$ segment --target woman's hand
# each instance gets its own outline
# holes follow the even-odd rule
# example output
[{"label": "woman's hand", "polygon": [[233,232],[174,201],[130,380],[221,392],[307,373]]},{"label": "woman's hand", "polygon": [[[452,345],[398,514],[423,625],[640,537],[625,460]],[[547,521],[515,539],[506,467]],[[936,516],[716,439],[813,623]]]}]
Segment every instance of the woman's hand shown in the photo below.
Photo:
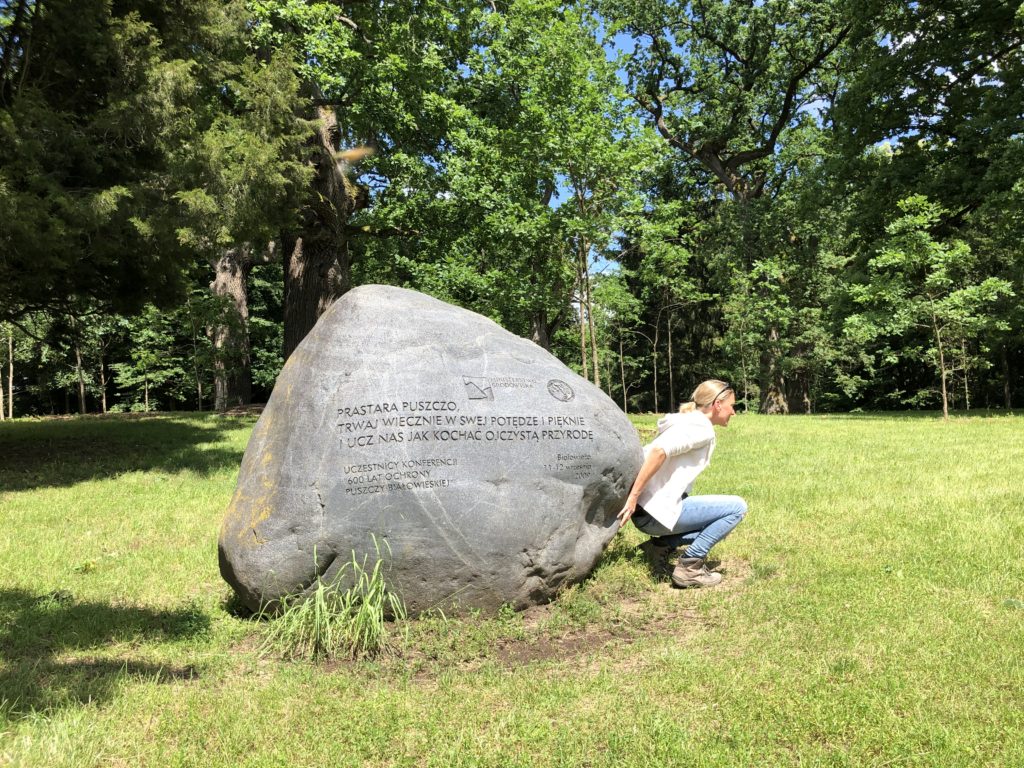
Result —
[{"label": "woman's hand", "polygon": [[637,504],[637,499],[631,495],[627,500],[624,506],[617,515],[620,525],[620,527],[624,525],[628,522],[635,512]]},{"label": "woman's hand", "polygon": [[653,447],[648,453],[633,484],[624,506],[616,516],[621,526],[628,522],[635,512],[641,492],[649,480],[660,468],[666,460],[666,453],[661,447]]}]

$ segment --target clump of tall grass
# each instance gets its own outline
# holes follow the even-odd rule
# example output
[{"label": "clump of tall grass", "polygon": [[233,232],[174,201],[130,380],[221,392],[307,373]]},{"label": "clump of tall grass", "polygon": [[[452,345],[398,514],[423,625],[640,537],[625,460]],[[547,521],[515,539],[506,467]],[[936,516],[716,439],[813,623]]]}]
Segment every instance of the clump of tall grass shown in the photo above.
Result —
[{"label": "clump of tall grass", "polygon": [[[264,618],[272,613],[274,617],[268,624],[261,651],[279,653],[290,659],[306,659],[323,660],[338,658],[360,659],[379,655],[394,648],[388,621],[395,624],[406,620],[406,610],[399,596],[387,589],[382,568],[384,563],[376,537],[374,540],[377,556],[372,568],[367,568],[367,555],[360,562],[353,550],[350,562],[345,562],[329,582],[318,576],[314,587],[308,591],[280,599],[275,611],[262,610],[258,618]],[[351,570],[351,586],[342,589],[342,584],[347,582],[346,573]]]}]

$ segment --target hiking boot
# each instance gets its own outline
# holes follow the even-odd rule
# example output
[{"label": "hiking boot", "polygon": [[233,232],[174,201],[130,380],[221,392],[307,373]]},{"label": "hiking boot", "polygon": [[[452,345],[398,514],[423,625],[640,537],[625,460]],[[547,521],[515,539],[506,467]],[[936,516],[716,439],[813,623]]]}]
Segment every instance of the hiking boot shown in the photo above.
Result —
[{"label": "hiking boot", "polygon": [[655,575],[669,575],[673,567],[672,559],[678,550],[674,547],[661,545],[656,538],[651,538],[641,544],[638,548],[643,555],[648,566]]},{"label": "hiking boot", "polygon": [[704,558],[680,557],[671,575],[671,580],[674,586],[679,588],[698,587],[710,587],[719,584],[723,578],[722,574],[707,571]]}]

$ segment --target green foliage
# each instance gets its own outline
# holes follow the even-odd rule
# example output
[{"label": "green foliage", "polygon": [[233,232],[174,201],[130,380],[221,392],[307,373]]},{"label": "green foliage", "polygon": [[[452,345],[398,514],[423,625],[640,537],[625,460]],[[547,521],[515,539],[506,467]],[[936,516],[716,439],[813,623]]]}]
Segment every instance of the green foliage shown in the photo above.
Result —
[{"label": "green foliage", "polygon": [[575,323],[571,303],[578,298],[585,273],[600,250],[610,245],[627,203],[638,209],[641,183],[653,145],[624,106],[625,95],[596,38],[597,19],[582,6],[530,1],[514,3],[477,20],[473,47],[464,51],[458,80],[432,100],[447,110],[446,135],[434,154],[429,173],[408,177],[376,195],[364,215],[371,229],[389,228],[414,233],[414,244],[398,238],[365,242],[366,265],[375,271],[361,272],[361,279],[381,279],[406,284],[492,316],[511,329],[550,347],[558,330]]},{"label": "green foliage", "polygon": [[305,196],[313,172],[305,158],[308,138],[315,128],[312,122],[299,118],[301,83],[286,52],[260,50],[257,41],[249,38],[246,28],[251,23],[244,3],[234,1],[223,8],[214,27],[218,47],[205,79],[198,82],[202,96],[191,109],[192,135],[187,143],[172,148],[179,189],[174,196],[181,205],[181,216],[176,231],[179,243],[212,261],[220,251],[246,243],[265,244],[297,224],[296,212]]},{"label": "green foliage", "polygon": [[[702,304],[714,296],[724,307],[684,340],[685,348],[703,362],[686,376],[694,383],[708,376],[734,374],[748,397],[755,393],[770,412],[787,412],[789,392],[800,392],[809,410],[812,382],[826,364],[814,356],[804,323],[821,321],[823,296],[800,287],[821,282],[824,269],[815,246],[794,249],[784,244],[802,242],[790,213],[825,150],[821,125],[837,81],[834,66],[841,59],[851,23],[844,3],[787,2],[755,3],[605,3],[610,33],[629,36],[634,50],[624,59],[629,88],[644,114],[676,156],[679,177],[663,184],[653,206],[662,228],[638,227],[634,236],[648,276],[652,356],[657,361],[661,314],[677,304],[683,317],[705,316],[708,310]],[[656,371],[652,407],[659,408]],[[671,338],[674,332],[670,318],[665,333]],[[670,383],[670,399],[678,400]]]},{"label": "green foliage", "polygon": [[[138,308],[145,300],[177,297],[181,284],[182,254],[174,250],[168,227],[166,143],[182,132],[179,108],[189,94],[197,33],[203,33],[213,3],[196,0],[176,4],[172,14],[166,4],[128,3],[115,7],[99,0],[28,3],[31,12],[19,21],[17,46],[5,39],[0,107],[0,313],[17,318],[32,310],[61,306],[69,297],[89,297],[124,308]],[[11,6],[6,3],[3,16],[10,20]]]},{"label": "green foliage", "polygon": [[1021,163],[1019,117],[1024,100],[1020,85],[1024,72],[1024,27],[1018,14],[1018,3],[999,0],[984,3],[962,0],[917,4],[879,0],[870,4],[854,31],[856,42],[836,114],[845,157],[857,164],[864,149],[885,140],[892,143],[891,163],[865,178],[875,206],[893,208],[897,201],[918,192],[939,203],[956,219],[1017,183]]},{"label": "green foliage", "polygon": [[607,3],[602,9],[609,20],[609,34],[621,33],[630,36],[634,49],[625,62],[630,90],[666,141],[676,150],[693,159],[737,200],[753,199],[763,194],[766,184],[776,185],[785,174],[776,157],[779,145],[789,144],[789,134],[814,123],[814,111],[805,107],[826,96],[830,84],[829,65],[850,29],[843,3],[791,0],[763,3],[660,2]]},{"label": "green foliage", "polygon": [[[377,656],[391,648],[388,619],[399,622],[405,620],[405,610],[400,597],[386,588],[383,569],[386,557],[382,555],[378,541],[374,538],[376,553],[372,567],[368,568],[368,555],[360,562],[353,551],[351,561],[345,562],[326,580],[319,575],[314,586],[300,594],[279,600],[281,604],[264,608],[257,618],[264,619],[270,616],[262,648],[266,651],[274,651],[293,659],[309,658],[320,660],[342,657],[354,659]],[[385,539],[386,556],[391,556]]]},{"label": "green foliage", "polygon": [[283,273],[281,262],[275,261],[268,264],[254,266],[249,278],[249,332],[252,362],[253,384],[263,392],[270,393],[283,365]]},{"label": "green foliage", "polygon": [[[952,364],[952,352],[988,328],[1005,328],[1005,322],[986,310],[1002,296],[1012,295],[1012,285],[1002,278],[981,274],[979,261],[965,242],[955,240],[945,243],[936,241],[932,234],[944,211],[921,195],[900,202],[902,216],[885,228],[888,237],[877,254],[868,261],[870,279],[866,284],[850,286],[854,300],[867,310],[846,318],[846,332],[855,344],[866,346],[880,338],[900,340],[897,345],[884,344],[877,353],[890,365],[902,356],[929,362],[942,380],[943,407],[946,407],[946,375]],[[915,334],[916,346],[906,340],[909,334]],[[919,392],[914,399],[920,399],[924,393]]]},{"label": "green foliage", "polygon": [[607,271],[592,276],[592,299],[602,366],[609,374],[604,376],[607,390],[626,413],[636,409],[635,403],[637,383],[645,367],[645,360],[635,355],[631,338],[639,321],[642,305],[629,289],[627,274],[622,268],[613,272]]},{"label": "green foliage", "polygon": [[[285,267],[280,250],[300,232],[313,233],[328,262],[316,279],[404,284],[480,312],[542,345],[596,381],[626,410],[670,409],[703,377],[722,376],[739,386],[749,409],[808,411],[934,403],[934,371],[947,374],[949,405],[1011,405],[1024,394],[1024,265],[1018,254],[1024,231],[1020,118],[1024,96],[1024,29],[1017,3],[775,0],[762,3],[639,1],[594,4],[523,0],[502,4],[408,0],[386,3],[255,1],[120,2],[0,2],[0,319],[15,320],[14,389],[19,414],[78,411],[80,389],[87,410],[145,408],[147,383],[154,390],[150,407],[207,407],[213,385],[256,383],[255,401],[265,400],[282,365]],[[206,299],[210,265],[228,253],[247,254],[249,321],[229,301]],[[331,176],[330,154],[314,149],[318,118],[338,120],[328,151],[371,146],[376,154]],[[932,217],[892,231],[900,202],[921,196],[937,207]],[[133,352],[135,329],[156,324],[150,305],[159,306],[169,325]],[[127,388],[121,398],[102,382],[113,365]],[[926,302],[935,304],[944,340],[922,319]],[[169,374],[155,385],[143,373],[159,362]]]},{"label": "green foliage", "polygon": [[[877,254],[880,239],[900,201],[923,195],[943,210],[930,228],[937,242],[961,241],[971,248],[979,274],[1009,282],[1017,295],[1023,286],[1017,249],[1024,230],[1021,219],[1011,212],[1019,209],[1022,153],[1019,117],[1023,104],[1024,53],[1021,45],[1024,35],[1016,3],[951,0],[940,3],[873,2],[857,27],[835,113],[839,147],[832,160],[832,172],[845,184],[842,193],[850,202],[846,228],[856,269],[853,282],[865,280],[868,260]],[[994,367],[1002,381],[1000,402],[1011,406],[1015,374],[1024,344],[1017,301],[1004,297],[987,303],[988,312],[1010,327],[1002,331],[992,323],[967,340],[962,368],[967,402],[967,372],[976,380],[985,380],[987,367]],[[891,367],[878,375],[880,390],[889,386]],[[913,354],[907,354],[909,365],[901,366],[906,375],[913,376]]]},{"label": "green foliage", "polygon": [[172,320],[153,306],[149,306],[139,317],[122,319],[122,323],[130,341],[128,360],[112,364],[111,368],[115,374],[118,386],[123,390],[131,393],[130,409],[148,411],[156,407],[156,402],[151,400],[151,391],[173,379],[180,379],[184,377],[181,357],[167,354],[173,339]]}]

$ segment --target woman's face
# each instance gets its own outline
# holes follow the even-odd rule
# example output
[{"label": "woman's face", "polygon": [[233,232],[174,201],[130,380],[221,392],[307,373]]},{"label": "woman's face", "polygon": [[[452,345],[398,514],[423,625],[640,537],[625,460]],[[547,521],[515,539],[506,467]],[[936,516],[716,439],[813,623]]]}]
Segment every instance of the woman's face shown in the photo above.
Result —
[{"label": "woman's face", "polygon": [[709,415],[709,419],[713,425],[726,427],[730,419],[735,413],[734,407],[735,401],[735,394],[730,391],[723,397],[716,401],[713,405]]}]

